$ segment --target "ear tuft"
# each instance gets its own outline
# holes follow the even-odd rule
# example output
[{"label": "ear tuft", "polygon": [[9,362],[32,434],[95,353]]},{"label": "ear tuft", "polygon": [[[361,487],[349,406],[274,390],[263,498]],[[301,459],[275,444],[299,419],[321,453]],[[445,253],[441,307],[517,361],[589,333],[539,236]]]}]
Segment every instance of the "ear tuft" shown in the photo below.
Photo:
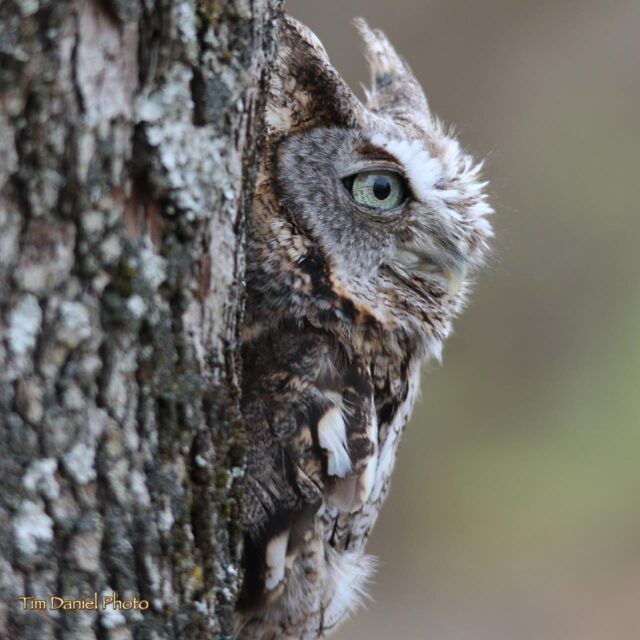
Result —
[{"label": "ear tuft", "polygon": [[372,89],[367,93],[368,97],[367,108],[374,112],[395,114],[413,112],[428,116],[429,112],[426,98],[419,84],[407,64],[397,53],[386,36],[382,31],[371,29],[363,18],[356,18],[354,23],[364,42],[366,56],[369,63],[372,80]]},{"label": "ear tuft", "polygon": [[281,20],[278,36],[278,54],[271,81],[267,111],[267,123],[275,133],[288,133],[298,130],[320,126],[335,126],[354,127],[362,121],[364,107],[332,65],[323,46],[313,32],[293,18],[286,16]]}]

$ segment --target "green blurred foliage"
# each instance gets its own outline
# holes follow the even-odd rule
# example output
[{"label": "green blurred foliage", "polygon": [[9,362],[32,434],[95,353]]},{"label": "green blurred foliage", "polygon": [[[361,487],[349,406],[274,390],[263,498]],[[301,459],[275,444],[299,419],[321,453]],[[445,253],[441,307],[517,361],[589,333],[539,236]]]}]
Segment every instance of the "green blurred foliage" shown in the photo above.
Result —
[{"label": "green blurred foliage", "polygon": [[315,30],[338,68],[354,88],[369,78],[351,20],[359,14],[388,33],[425,87],[432,109],[446,121],[456,124],[463,145],[485,157],[495,205],[496,256],[488,271],[480,276],[470,305],[445,350],[444,365],[424,372],[423,398],[405,435],[390,496],[369,547],[382,560],[369,609],[347,624],[339,636],[346,639],[426,638],[436,640],[637,640],[640,636],[640,209],[639,201],[640,4],[637,0],[481,1],[465,0],[323,1],[289,0],[288,10]]}]

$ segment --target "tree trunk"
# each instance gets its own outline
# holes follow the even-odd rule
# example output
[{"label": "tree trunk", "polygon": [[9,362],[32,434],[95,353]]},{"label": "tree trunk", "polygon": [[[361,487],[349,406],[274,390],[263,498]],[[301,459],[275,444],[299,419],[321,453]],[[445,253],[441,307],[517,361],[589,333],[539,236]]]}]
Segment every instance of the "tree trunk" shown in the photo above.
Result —
[{"label": "tree trunk", "polygon": [[[0,638],[19,639],[228,638],[239,578],[237,550],[240,534],[237,481],[243,467],[243,431],[239,416],[238,337],[242,301],[244,217],[252,186],[266,76],[275,51],[274,27],[281,0],[2,0],[0,4]],[[148,610],[103,607],[102,597],[115,591],[125,607],[135,598],[149,602]],[[66,611],[50,596],[90,603],[97,592],[98,610]]]}]

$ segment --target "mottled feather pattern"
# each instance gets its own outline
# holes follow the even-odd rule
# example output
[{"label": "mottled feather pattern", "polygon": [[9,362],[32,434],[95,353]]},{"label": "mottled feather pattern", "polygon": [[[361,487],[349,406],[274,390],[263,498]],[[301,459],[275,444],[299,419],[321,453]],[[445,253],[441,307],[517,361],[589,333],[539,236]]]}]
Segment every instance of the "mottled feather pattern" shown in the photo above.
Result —
[{"label": "mottled feather pattern", "polygon": [[[248,460],[244,481],[243,589],[237,605],[236,636],[244,639],[321,638],[331,634],[362,600],[375,565],[363,550],[387,494],[400,438],[418,394],[420,365],[430,358],[441,359],[442,345],[468,296],[469,277],[483,265],[492,233],[481,168],[432,114],[417,80],[383,34],[358,21],[372,71],[372,86],[363,105],[331,65],[322,45],[305,26],[285,16],[279,29],[279,51],[268,94],[266,146],[248,226],[245,325],[243,331],[243,412],[248,438]],[[349,177],[376,170],[396,177],[404,184],[402,203],[388,210],[360,203],[349,190]]]}]

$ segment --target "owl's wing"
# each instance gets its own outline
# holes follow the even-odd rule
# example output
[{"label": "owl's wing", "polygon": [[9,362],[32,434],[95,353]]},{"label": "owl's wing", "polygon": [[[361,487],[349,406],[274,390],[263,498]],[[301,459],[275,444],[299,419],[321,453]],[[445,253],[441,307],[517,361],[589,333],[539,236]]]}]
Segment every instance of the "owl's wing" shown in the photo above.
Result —
[{"label": "owl's wing", "polygon": [[356,511],[368,497],[374,481],[377,455],[377,427],[371,373],[363,363],[344,349],[330,334],[310,328],[290,328],[257,338],[260,347],[254,350],[249,342],[244,348],[243,414],[248,436],[248,466],[244,482],[246,535],[244,553],[246,569],[244,593],[246,599],[274,590],[284,579],[286,566],[295,556],[318,508],[324,500],[344,512]]}]

